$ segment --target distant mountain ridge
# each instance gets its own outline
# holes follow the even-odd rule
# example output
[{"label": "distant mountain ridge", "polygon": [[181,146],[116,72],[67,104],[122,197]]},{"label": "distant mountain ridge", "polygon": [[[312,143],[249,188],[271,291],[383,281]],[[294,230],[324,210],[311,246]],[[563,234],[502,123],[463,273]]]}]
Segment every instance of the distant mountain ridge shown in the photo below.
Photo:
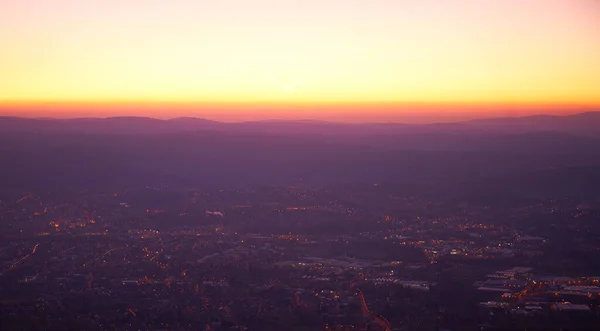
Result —
[{"label": "distant mountain ridge", "polygon": [[523,117],[516,117],[481,119],[464,122],[467,125],[474,126],[487,131],[500,131],[510,133],[535,132],[546,131],[561,132],[582,135],[587,135],[598,136],[600,133],[600,111],[598,112],[588,112],[564,116],[538,115]]},{"label": "distant mountain ridge", "polygon": [[[533,197],[551,190],[557,194],[563,191],[589,193],[600,179],[600,140],[598,133],[600,113],[558,117],[532,117],[513,119],[496,119],[423,125],[386,123],[372,124],[351,124],[305,121],[264,121],[237,123],[226,123],[195,118],[179,118],[168,120],[132,117],[63,119],[30,119],[14,117],[0,117],[0,189],[36,189],[107,187],[119,187],[163,182],[181,185],[206,185],[218,187],[245,187],[249,185],[310,185],[387,183],[427,188],[437,187],[443,192],[453,192],[495,199],[495,194],[506,196],[521,192]],[[519,192],[518,186],[528,187]]]},{"label": "distant mountain ridge", "polygon": [[574,135],[600,138],[600,111],[563,116],[545,115],[481,119],[452,123],[414,124],[392,123],[371,123],[355,124],[306,120],[271,120],[229,123],[191,117],[183,117],[164,120],[147,117],[116,117],[102,118],[42,119],[15,117],[0,117],[0,132],[67,132],[113,134],[162,134],[198,131],[223,131],[244,133],[301,134],[337,135],[388,135],[414,133],[497,133],[504,134],[546,132],[554,132]]}]

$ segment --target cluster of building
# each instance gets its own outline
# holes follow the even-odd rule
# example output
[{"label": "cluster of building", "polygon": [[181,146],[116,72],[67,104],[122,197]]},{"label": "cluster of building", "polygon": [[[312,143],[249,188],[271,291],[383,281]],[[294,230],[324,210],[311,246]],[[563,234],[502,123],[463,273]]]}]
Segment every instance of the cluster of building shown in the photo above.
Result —
[{"label": "cluster of building", "polygon": [[536,317],[544,316],[548,318],[554,315],[576,318],[593,317],[599,313],[598,306],[600,302],[600,277],[578,277],[552,276],[536,274],[531,267],[515,267],[510,269],[500,271],[487,275],[485,280],[475,282],[473,286],[479,293],[479,297],[484,300],[479,303],[481,307],[490,310],[490,313],[501,311],[505,314],[512,315]]},{"label": "cluster of building", "polygon": [[[529,267],[518,267],[491,272],[492,266],[521,261],[528,263],[545,256],[549,240],[535,231],[523,231],[508,226],[473,220],[478,212],[442,217],[427,215],[413,217],[380,210],[380,204],[370,205],[362,196],[348,201],[320,201],[319,196],[327,191],[286,188],[260,196],[258,204],[249,199],[257,195],[256,191],[219,192],[216,197],[207,193],[189,192],[184,200],[169,206],[144,203],[128,189],[113,194],[47,199],[26,195],[13,204],[1,206],[0,214],[8,223],[1,234],[4,239],[0,245],[0,290],[3,294],[0,313],[15,325],[26,323],[26,328],[83,329],[191,329],[220,331],[235,330],[287,330],[291,324],[309,330],[384,330],[421,328],[440,329],[453,313],[450,299],[467,292],[454,293],[455,272],[474,270],[473,274],[486,275],[470,288],[481,309],[482,327],[498,325],[511,318],[542,320],[597,317],[600,289],[597,277],[546,276]],[[401,206],[424,212],[439,205],[412,198],[394,198]],[[235,195],[226,201],[221,194]],[[158,188],[145,188],[152,193]]]}]

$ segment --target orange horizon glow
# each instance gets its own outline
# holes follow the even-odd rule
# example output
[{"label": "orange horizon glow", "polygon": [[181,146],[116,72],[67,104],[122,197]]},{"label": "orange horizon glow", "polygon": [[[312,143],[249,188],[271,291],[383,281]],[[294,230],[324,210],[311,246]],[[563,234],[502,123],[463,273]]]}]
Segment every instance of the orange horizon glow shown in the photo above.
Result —
[{"label": "orange horizon glow", "polygon": [[80,117],[143,116],[161,118],[188,116],[227,121],[271,119],[317,119],[349,122],[362,121],[434,122],[486,117],[549,114],[563,115],[600,109],[600,0],[472,0],[450,1],[428,0],[302,0],[172,0],[8,0],[0,3],[0,115],[35,117]]},{"label": "orange horizon glow", "polygon": [[593,111],[600,111],[600,107],[592,105],[556,104],[515,104],[493,105],[470,104],[384,103],[371,104],[359,103],[307,103],[283,104],[277,103],[263,104],[240,104],[222,103],[204,104],[172,103],[113,102],[103,102],[90,103],[39,102],[35,103],[11,102],[0,106],[0,115],[36,118],[50,117],[55,118],[72,118],[93,117],[100,118],[126,116],[147,117],[161,119],[170,119],[180,117],[193,117],[226,122],[238,122],[260,120],[319,120],[350,123],[373,122],[430,123],[439,122],[453,122],[480,118],[501,117],[518,117],[542,114],[562,116]]}]

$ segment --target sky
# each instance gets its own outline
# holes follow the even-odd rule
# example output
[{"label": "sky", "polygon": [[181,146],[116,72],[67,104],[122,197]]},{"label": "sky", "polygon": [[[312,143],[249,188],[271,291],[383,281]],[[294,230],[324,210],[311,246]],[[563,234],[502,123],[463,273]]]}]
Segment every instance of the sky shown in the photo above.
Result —
[{"label": "sky", "polygon": [[159,117],[196,116],[228,121],[275,118],[302,118],[356,121],[435,121],[455,118],[546,113],[566,113],[600,109],[600,0],[195,0],[1,0],[0,8],[0,115],[64,117],[133,115]]}]

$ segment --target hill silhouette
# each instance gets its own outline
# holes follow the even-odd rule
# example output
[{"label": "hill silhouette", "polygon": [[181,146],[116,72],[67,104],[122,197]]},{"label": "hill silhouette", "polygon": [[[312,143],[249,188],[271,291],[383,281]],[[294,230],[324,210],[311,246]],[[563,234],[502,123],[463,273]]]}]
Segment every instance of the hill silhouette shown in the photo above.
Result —
[{"label": "hill silhouette", "polygon": [[[562,191],[592,193],[584,187],[587,180],[596,181],[600,170],[600,140],[591,134],[598,113],[560,117],[544,118],[498,119],[458,123],[421,125],[389,124],[351,124],[305,121],[271,121],[227,123],[194,118],[180,118],[169,120],[132,117],[71,119],[67,120],[0,117],[0,178],[4,189],[38,189],[116,187],[157,183],[175,183],[186,186],[244,187],[250,185],[300,185],[319,186],[337,184],[362,184],[385,183],[418,189],[458,193],[492,199],[517,193],[529,196]],[[580,120],[586,122],[586,134],[570,132]],[[572,123],[559,127],[557,121]],[[497,123],[520,123],[504,126]]]},{"label": "hill silhouette", "polygon": [[61,132],[143,134],[172,133],[209,130],[216,130],[220,131],[293,134],[362,135],[417,133],[509,133],[556,132],[582,136],[600,138],[600,111],[564,116],[543,115],[523,117],[484,119],[453,123],[415,124],[389,123],[373,123],[353,124],[305,120],[291,121],[275,120],[229,123],[190,117],[185,117],[163,120],[144,117],[78,118],[74,119],[36,119],[13,117],[0,117],[0,131],[5,132]]}]

